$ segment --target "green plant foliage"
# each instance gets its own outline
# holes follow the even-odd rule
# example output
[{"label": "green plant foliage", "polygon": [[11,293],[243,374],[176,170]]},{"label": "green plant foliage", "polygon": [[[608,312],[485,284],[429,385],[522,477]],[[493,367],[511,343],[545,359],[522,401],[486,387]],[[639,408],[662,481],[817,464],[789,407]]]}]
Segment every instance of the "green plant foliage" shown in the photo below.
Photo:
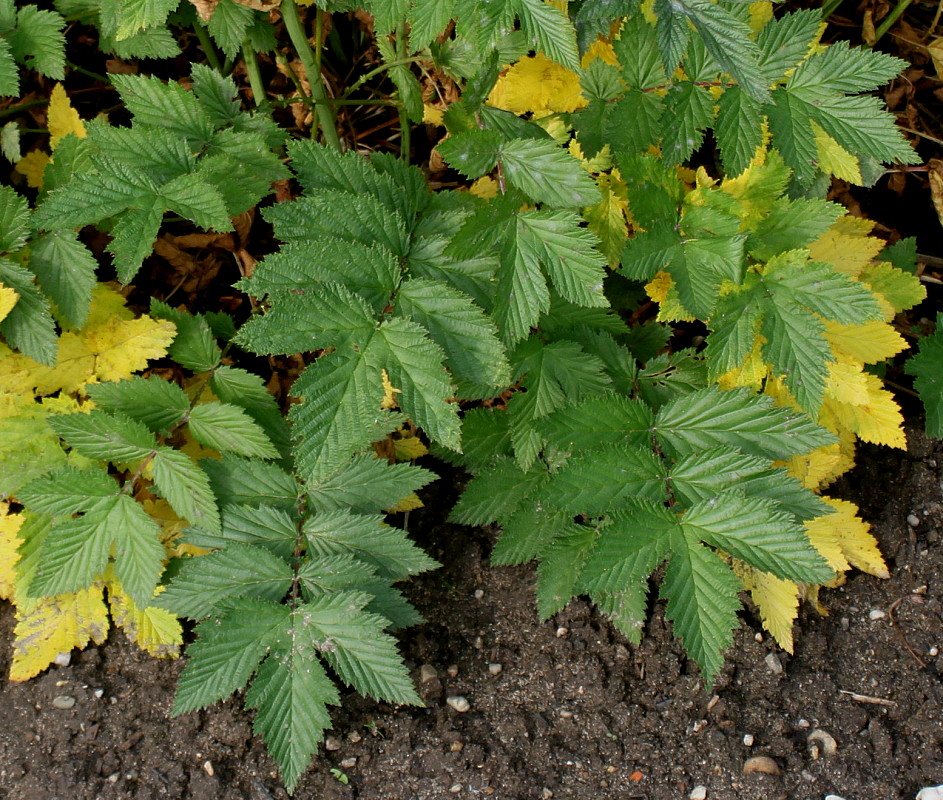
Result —
[{"label": "green plant foliage", "polygon": [[[19,553],[14,579],[18,609],[57,594],[105,591],[149,612],[189,619],[195,626],[173,713],[199,710],[238,691],[292,791],[325,734],[342,685],[391,703],[420,703],[389,631],[421,621],[397,585],[436,566],[387,515],[413,507],[434,472],[393,460],[431,451],[472,475],[450,515],[457,524],[499,524],[495,564],[537,563],[537,608],[544,620],[585,594],[636,644],[656,589],[675,632],[709,685],[719,672],[742,606],[741,591],[773,580],[794,601],[775,608],[756,600],[765,624],[787,649],[801,587],[825,584],[852,566],[887,575],[877,547],[851,509],[816,494],[852,463],[855,438],[903,447],[900,411],[867,368],[905,347],[889,321],[924,297],[907,243],[878,254],[867,225],[823,198],[830,176],[868,184],[889,160],[913,164],[914,154],[872,92],[902,69],[897,58],[839,43],[822,47],[819,11],[772,13],[771,7],[723,0],[573,0],[566,9],[537,0],[326,0],[304,11],[285,0],[282,19],[234,0],[197,5],[169,0],[56,0],[57,13],[7,2],[0,5],[0,92],[17,93],[20,65],[62,79],[62,17],[98,27],[100,49],[124,59],[177,57],[181,30],[191,29],[212,67],[194,63],[186,85],[136,73],[109,76],[131,125],[119,128],[102,117],[58,141],[33,208],[17,190],[0,186],[0,424],[39,457],[2,483],[4,495],[24,508],[17,532],[0,534]],[[120,283],[135,279],[165,222],[221,231],[261,205],[241,266],[241,326],[225,313],[193,313],[155,296],[143,323],[111,297],[96,307],[96,261],[77,231],[94,225],[103,233]],[[374,143],[334,124],[338,108],[355,104],[366,84],[371,109],[399,118],[402,155],[363,151]],[[257,105],[309,104],[324,141],[293,139],[263,111],[244,111],[231,73],[246,77]],[[447,132],[435,153],[453,170],[436,186],[411,162],[409,121],[439,119]],[[941,430],[939,332],[910,363],[933,431]],[[299,95],[279,99],[263,81],[257,53],[290,51],[283,64]],[[346,87],[336,84],[360,55],[340,53],[341,32],[353,24],[370,65]],[[461,97],[429,96],[430,66],[454,80]],[[351,58],[328,82],[318,73],[322,58]],[[671,322],[689,322],[697,337],[678,347]],[[18,673],[30,678],[50,660],[41,656]],[[326,29],[333,33],[323,54],[310,46]],[[140,376],[150,359],[167,357],[160,369]],[[325,15],[356,13],[334,28]],[[20,147],[4,130],[4,154]],[[451,190],[457,174],[475,185]],[[288,387],[275,399],[273,374]],[[26,461],[6,448],[4,464]]]},{"label": "green plant foliage", "polygon": [[936,328],[933,334],[920,340],[918,352],[908,361],[905,368],[907,373],[915,376],[914,384],[924,405],[926,415],[925,430],[931,436],[939,438],[943,437],[943,370],[943,318],[938,314],[936,322]]}]

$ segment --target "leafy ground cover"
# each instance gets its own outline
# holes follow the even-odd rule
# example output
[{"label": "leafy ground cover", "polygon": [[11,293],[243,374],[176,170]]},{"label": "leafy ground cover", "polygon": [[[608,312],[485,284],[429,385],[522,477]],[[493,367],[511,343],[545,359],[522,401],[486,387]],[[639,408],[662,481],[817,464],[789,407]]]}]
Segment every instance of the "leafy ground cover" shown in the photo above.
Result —
[{"label": "leafy ground cover", "polygon": [[[92,299],[91,312],[47,279],[44,288],[74,330],[61,338],[78,355],[68,371],[38,373],[37,394],[61,393],[45,407],[59,413],[70,393],[88,394],[98,408],[91,414],[54,418],[51,457],[60,458],[59,437],[71,451],[69,465],[27,483],[21,474],[13,494],[35,515],[60,515],[50,526],[23,529],[36,540],[49,569],[36,568],[36,550],[22,550],[31,593],[68,596],[95,642],[105,637],[108,607],[115,625],[124,627],[151,653],[173,648],[180,633],[167,609],[201,622],[200,639],[181,678],[173,710],[195,710],[239,687],[272,648],[245,697],[292,785],[330,720],[321,706],[342,699],[323,671],[299,670],[322,659],[336,676],[362,692],[392,701],[417,700],[384,628],[416,620],[410,603],[436,622],[399,639],[427,710],[395,713],[385,732],[398,748],[364,737],[380,730],[383,707],[344,694],[348,745],[338,755],[321,791],[383,796],[509,791],[513,796],[639,790],[655,797],[708,784],[712,792],[801,791],[799,780],[854,795],[857,777],[839,760],[813,758],[807,732],[827,718],[842,734],[871,737],[871,756],[880,758],[882,724],[926,755],[938,740],[921,721],[919,681],[907,685],[913,704],[866,693],[859,684],[842,702],[876,705],[883,717],[823,710],[738,749],[726,734],[748,717],[725,709],[759,701],[760,668],[812,690],[800,654],[814,652],[816,631],[841,639],[841,630],[874,636],[874,628],[857,626],[859,606],[875,603],[871,588],[827,622],[810,622],[812,639],[782,673],[750,629],[728,633],[748,612],[738,612],[737,589],[751,588],[767,627],[786,649],[801,586],[829,580],[853,564],[879,575],[886,573],[863,532],[825,566],[798,524],[827,512],[808,490],[825,486],[849,465],[853,437],[902,446],[895,406],[865,364],[895,354],[904,340],[886,323],[921,298],[920,281],[892,267],[868,265],[881,242],[836,205],[782,196],[791,170],[798,191],[838,175],[829,196],[855,210],[875,201],[842,181],[862,182],[877,158],[916,161],[869,95],[904,63],[884,56],[850,56],[844,46],[812,54],[788,81],[819,26],[813,13],[790,16],[775,25],[759,14],[757,28],[769,25],[745,61],[726,60],[711,10],[688,14],[705,47],[674,25],[665,36],[636,16],[634,34],[650,50],[615,49],[628,82],[638,82],[625,96],[603,55],[585,73],[591,104],[549,133],[567,139],[567,123],[577,130],[587,173],[532,124],[475,109],[483,98],[466,85],[466,99],[450,107],[450,139],[429,155],[433,189],[457,184],[446,163],[476,182],[477,201],[461,193],[430,194],[420,174],[391,155],[401,148],[423,159],[436,134],[434,110],[428,127],[403,126],[427,113],[409,93],[416,88],[417,74],[390,72],[371,91],[383,100],[395,89],[397,103],[376,104],[376,125],[356,116],[371,111],[370,98],[356,97],[337,115],[347,141],[380,153],[367,163],[318,146],[289,146],[302,197],[253,216],[269,178],[279,178],[279,201],[299,193],[272,152],[285,137],[228,101],[236,87],[206,67],[187,67],[196,42],[184,41],[190,52],[155,72],[172,79],[191,73],[193,92],[138,76],[129,61],[89,51],[86,87],[70,86],[73,102],[89,120],[103,97],[123,104],[134,127],[84,126],[54,91],[48,121],[54,160],[46,189],[56,189],[32,218],[29,246],[24,246],[29,213],[14,200],[4,249],[42,276],[43,257],[86,259],[78,274],[88,277],[89,252],[114,264],[116,277],[135,286],[125,293],[138,319],[112,294],[83,280],[69,288]],[[88,791],[278,793],[263,758],[247,768],[232,766],[237,756],[253,752],[241,718],[191,714],[190,733],[215,726],[198,751],[199,769],[148,767],[137,733],[64,777]],[[455,462],[459,424],[452,392],[486,404],[464,417],[467,454],[462,463],[475,474],[453,522],[501,522],[504,531],[496,546],[487,532],[456,532],[437,519],[455,499],[444,487],[421,495],[431,509],[417,515],[424,470],[353,454],[395,429],[380,455],[409,460],[426,452],[407,416],[438,446],[437,455]],[[618,344],[612,320],[592,315],[609,301],[602,296],[602,265],[625,258],[624,276],[648,283],[647,295],[662,305],[659,322],[674,322],[674,357],[654,355],[664,341],[633,341],[631,356],[649,362],[640,373]],[[682,354],[695,317],[708,322],[707,376],[725,386],[759,388],[815,418],[843,439],[827,454],[831,436],[795,412],[758,400],[743,388],[714,403],[714,388],[679,397],[705,381],[703,363]],[[904,51],[915,62],[907,80],[925,94],[887,94],[923,145],[934,145],[933,115],[923,111],[936,80],[919,69],[932,49]],[[164,558],[156,522],[174,511],[192,524],[177,557],[219,547],[214,555],[176,562],[171,588],[147,607]],[[687,161],[711,119],[705,81],[719,99],[716,133],[722,165],[739,176],[716,186],[706,172],[673,172],[674,162]],[[934,455],[929,445],[917,452],[922,495],[907,504],[930,553],[935,535]],[[66,729],[72,743],[97,739],[98,720],[76,694],[38,695],[33,705],[71,714]],[[637,741],[640,730],[667,747],[674,774],[640,761],[626,776],[609,741]],[[651,125],[633,141],[618,139],[622,118],[646,107],[654,116],[694,114],[693,128],[680,138]],[[926,188],[936,191],[936,172],[901,165],[881,190],[928,209]],[[170,347],[171,360],[151,371],[148,379],[85,385],[128,376],[129,365],[109,363],[106,350],[125,335],[142,339],[132,373]],[[115,698],[116,709],[141,690],[109,694],[97,673],[108,656],[86,655],[55,678]],[[247,62],[245,81],[259,94],[260,68],[273,86],[304,91],[299,74],[266,56]],[[376,511],[392,510],[445,571],[400,587],[390,585],[433,566],[399,532],[381,532]],[[781,153],[749,162],[759,134],[737,138],[743,116],[766,114]],[[7,339],[40,360],[51,360],[50,327],[7,325]],[[288,433],[272,396],[288,407],[289,388],[308,402],[293,405],[296,470],[262,467],[260,460],[285,455]],[[266,584],[256,598],[222,606],[228,578],[208,595],[202,591],[222,570]],[[546,32],[560,19],[532,2],[517,4],[550,15],[538,25],[522,11],[524,34],[537,32],[542,47],[562,64],[576,57]],[[540,615],[554,623],[524,622],[531,572],[509,566],[490,576],[479,565],[540,559],[535,591]],[[57,654],[26,652],[29,639],[21,622],[11,671],[19,679],[38,672]],[[29,738],[10,741],[12,792],[29,792],[41,774],[19,755]],[[935,245],[925,229],[890,223],[878,233],[916,235],[926,282],[933,286]],[[736,419],[738,439],[711,441],[686,414],[708,420],[719,409]],[[727,257],[749,252],[750,274],[738,277],[691,242],[704,234]],[[680,752],[682,740],[709,742],[706,749],[728,765],[711,777]],[[641,527],[653,533],[643,567],[611,563]],[[148,180],[123,182],[129,153],[157,148]],[[316,697],[320,710],[309,720],[271,701],[282,692]],[[672,78],[648,57],[659,47],[693,48]],[[737,759],[758,752],[775,760],[766,764],[779,775],[741,779]],[[260,657],[223,674],[211,663],[243,643]],[[933,298],[897,322],[907,336],[930,325]],[[311,125],[308,108],[299,102],[275,113],[287,130]],[[167,211],[223,233],[195,233],[179,220],[164,225],[151,256],[149,238]],[[234,530],[266,529],[269,550],[224,541]],[[895,749],[882,773],[886,792],[912,790],[889,776],[909,770]],[[343,521],[353,537],[352,551],[373,540],[383,546],[354,555],[337,548],[332,532]],[[728,518],[764,528],[769,540],[756,545],[738,540]],[[646,624],[648,574],[661,581],[668,608],[655,604],[655,618]],[[709,475],[736,471],[757,495],[746,500]],[[607,418],[616,418],[629,436],[618,454],[603,440]],[[243,320],[266,294],[268,310],[236,335],[221,310]],[[907,604],[935,609],[930,582],[903,591]],[[566,208],[594,200],[598,184],[610,206],[585,210],[589,231]],[[210,482],[193,461],[205,447],[230,452],[220,467],[204,466]],[[482,250],[497,253],[495,298],[480,274]],[[541,651],[499,640],[505,616]],[[743,66],[758,58],[767,84],[777,82],[777,106]],[[534,97],[494,99],[513,112],[540,115]],[[868,112],[881,121],[854,136],[843,114]],[[334,15],[348,42],[370,22],[363,17]],[[639,307],[634,323],[655,313],[636,287],[620,308]],[[247,484],[270,481],[263,503],[246,513]],[[442,586],[472,600],[450,622]],[[55,716],[40,715],[31,734],[60,740]],[[588,593],[628,641],[570,595]],[[602,143],[616,147],[627,186],[600,155]],[[640,231],[625,245],[624,190]],[[57,165],[80,153],[90,172],[64,175]],[[790,455],[804,488],[771,467]],[[388,752],[391,766],[411,765],[400,785],[379,766]],[[235,366],[214,340],[233,341],[246,351]],[[716,680],[716,701],[697,696],[698,676]],[[565,535],[542,551],[542,536],[575,517]],[[715,80],[711,57],[737,79],[737,88]],[[783,56],[776,39],[787,30],[802,46]],[[670,629],[681,638],[700,673],[665,638]],[[450,100],[447,80],[426,84],[444,107]],[[535,484],[509,505],[497,489]],[[876,335],[857,349],[841,326]],[[214,633],[216,621],[231,630],[248,629],[244,642]],[[56,226],[98,225],[82,241]],[[738,657],[724,668],[720,653],[735,634]],[[905,268],[911,244],[891,249],[887,258]],[[327,348],[313,363],[280,354]],[[491,758],[495,778],[485,786],[475,773]],[[547,654],[573,657],[572,679]],[[820,528],[819,546],[836,540],[838,525]],[[607,396],[615,388],[639,393],[632,404]],[[31,689],[11,687],[17,715]],[[344,52],[326,70],[341,85]],[[115,712],[140,720],[146,712],[132,703]],[[642,150],[659,143],[669,169]],[[602,719],[615,691],[625,707]],[[907,652],[924,668],[928,663],[903,635]],[[230,60],[225,31],[209,29]],[[621,476],[626,447],[633,459],[628,481]],[[93,70],[118,73],[108,89]],[[909,380],[891,365],[888,386]],[[852,72],[839,80],[827,68],[838,63]],[[281,715],[289,714],[292,734],[279,735]],[[711,548],[733,554],[735,573]],[[94,542],[75,560],[75,539]],[[826,369],[829,354],[842,356],[841,369]],[[515,87],[513,68],[502,85],[509,96]],[[846,484],[851,501],[874,505]],[[333,398],[331,384],[343,380],[346,394]],[[383,141],[380,131],[392,128],[403,138]],[[678,689],[676,698],[655,691],[668,683]],[[817,153],[798,133],[814,131]],[[883,420],[850,407],[875,406]],[[337,479],[370,487],[359,495]],[[721,514],[703,492],[719,492]],[[580,478],[592,466],[594,485],[582,486]],[[933,360],[916,370],[926,384]],[[666,719],[675,738],[657,736]],[[492,114],[483,130],[473,114]],[[152,667],[177,678],[179,667]],[[341,503],[330,499],[338,487],[347,492]],[[513,379],[510,394],[490,399]],[[28,614],[26,596],[19,595],[21,615]]]}]

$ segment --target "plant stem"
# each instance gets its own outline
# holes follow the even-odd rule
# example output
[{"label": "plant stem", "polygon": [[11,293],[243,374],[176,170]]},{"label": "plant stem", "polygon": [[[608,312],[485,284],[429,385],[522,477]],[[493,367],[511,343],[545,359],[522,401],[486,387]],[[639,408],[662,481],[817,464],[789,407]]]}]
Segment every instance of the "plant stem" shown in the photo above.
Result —
[{"label": "plant stem", "polygon": [[823,4],[821,10],[822,19],[827,20],[837,9],[843,0],[827,0]]},{"label": "plant stem", "polygon": [[88,70],[70,61],[66,61],[67,66],[72,70],[85,75],[105,84],[109,84],[110,80],[107,76]]},{"label": "plant stem", "polygon": [[256,52],[252,48],[248,39],[245,39],[241,47],[246,70],[253,96],[255,105],[260,106],[266,99],[265,90],[258,61]]},{"label": "plant stem", "polygon": [[[294,0],[282,0],[280,8],[287,31],[308,79],[311,99],[315,102],[316,117],[324,139],[328,145],[339,151],[343,149],[337,132],[334,114],[330,107],[317,61],[307,38]],[[319,13],[316,5],[313,5],[315,13]]]},{"label": "plant stem", "polygon": [[895,7],[884,19],[875,31],[874,41],[871,46],[873,47],[899,18],[912,2],[912,0],[900,0]]},{"label": "plant stem", "polygon": [[342,97],[345,98],[355,91],[361,86],[372,78],[394,67],[410,65],[421,60],[419,57],[406,57],[408,58],[398,59],[385,63],[366,73],[351,85],[348,89],[343,92]]},{"label": "plant stem", "polygon": [[51,101],[47,98],[42,98],[40,99],[26,101],[10,107],[0,110],[0,118],[14,115],[28,108],[42,105],[46,105]]},{"label": "plant stem", "polygon": [[194,22],[194,30],[202,48],[211,67],[218,72],[221,72],[221,64],[214,45],[202,20],[198,18]]},{"label": "plant stem", "polygon": [[[410,159],[411,145],[411,134],[410,121],[405,109],[405,105],[401,102],[399,105],[398,113],[400,124],[401,148],[400,157],[408,163]],[[406,20],[404,19],[398,24],[396,35],[396,50],[397,60],[404,60],[407,56],[407,37]]]}]

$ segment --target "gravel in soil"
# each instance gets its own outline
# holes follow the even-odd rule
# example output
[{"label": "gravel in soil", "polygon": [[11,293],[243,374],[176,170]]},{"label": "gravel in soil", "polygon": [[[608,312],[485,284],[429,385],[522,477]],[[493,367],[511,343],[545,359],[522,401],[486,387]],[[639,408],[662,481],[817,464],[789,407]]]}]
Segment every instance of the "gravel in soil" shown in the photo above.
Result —
[{"label": "gravel in soil", "polygon": [[[393,708],[349,694],[335,714],[331,739],[294,794],[300,800],[419,800],[490,797],[517,800],[674,800],[694,795],[712,800],[803,800],[834,794],[852,800],[911,800],[920,788],[943,782],[943,689],[937,669],[943,647],[943,500],[940,487],[943,445],[912,431],[909,453],[865,448],[861,465],[837,486],[839,495],[858,502],[880,541],[893,575],[886,582],[855,572],[843,587],[822,592],[829,616],[804,609],[794,656],[779,651],[746,611],[725,669],[709,692],[671,634],[659,602],[639,648],[631,645],[582,600],[544,624],[535,617],[532,567],[492,568],[488,564],[490,532],[438,525],[417,537],[446,566],[407,587],[410,597],[429,621],[402,634],[402,649],[427,707]],[[0,798],[7,800],[173,798],[265,800],[287,796],[238,699],[172,720],[168,716],[181,663],[151,659],[117,634],[103,647],[82,652],[27,684],[0,683]],[[0,636],[8,643],[12,632],[12,608],[0,606]],[[0,657],[0,672],[9,669],[8,646]]]}]

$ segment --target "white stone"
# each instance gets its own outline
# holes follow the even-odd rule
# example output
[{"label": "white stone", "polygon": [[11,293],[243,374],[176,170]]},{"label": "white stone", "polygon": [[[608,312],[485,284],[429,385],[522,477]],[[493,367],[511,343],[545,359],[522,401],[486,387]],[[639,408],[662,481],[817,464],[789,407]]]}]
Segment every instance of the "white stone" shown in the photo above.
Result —
[{"label": "white stone", "polygon": [[702,785],[698,785],[690,792],[689,796],[689,800],[705,800],[707,796],[707,787]]},{"label": "white stone", "polygon": [[446,703],[454,710],[460,713],[464,713],[470,710],[470,702],[463,696],[458,695],[454,696],[450,696],[446,699]]}]

